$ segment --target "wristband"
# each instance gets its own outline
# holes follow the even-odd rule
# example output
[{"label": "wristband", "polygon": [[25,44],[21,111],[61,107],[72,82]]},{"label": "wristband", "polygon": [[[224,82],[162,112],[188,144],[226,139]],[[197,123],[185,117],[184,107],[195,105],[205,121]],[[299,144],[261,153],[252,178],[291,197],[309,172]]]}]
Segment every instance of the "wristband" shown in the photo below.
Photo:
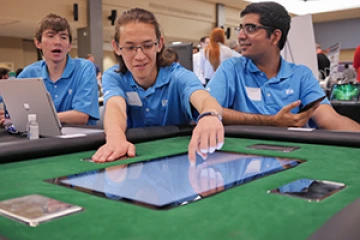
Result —
[{"label": "wristband", "polygon": [[201,114],[200,114],[197,119],[197,123],[201,118],[208,116],[214,116],[218,117],[219,120],[222,121],[222,117],[221,114],[214,112],[205,112]]}]

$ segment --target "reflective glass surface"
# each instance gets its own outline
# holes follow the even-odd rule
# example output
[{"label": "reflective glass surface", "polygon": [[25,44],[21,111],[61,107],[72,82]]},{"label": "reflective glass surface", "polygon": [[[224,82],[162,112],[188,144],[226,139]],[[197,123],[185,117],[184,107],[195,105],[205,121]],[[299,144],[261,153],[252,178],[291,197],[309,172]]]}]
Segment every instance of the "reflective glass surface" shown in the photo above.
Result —
[{"label": "reflective glass surface", "polygon": [[213,154],[209,155],[205,162],[201,157],[197,157],[196,165],[191,165],[188,160],[187,153],[154,159],[153,160],[128,164],[124,164],[88,172],[80,173],[46,181],[100,196],[116,200],[127,201],[136,204],[152,208],[163,209],[183,205],[248,182],[264,176],[297,166],[303,161],[295,159],[290,159],[252,155],[248,155],[239,153],[218,151]]},{"label": "reflective glass surface", "polygon": [[319,201],[331,195],[344,188],[346,186],[342,183],[338,183],[334,182],[317,180],[307,179],[299,179],[290,183],[289,183],[271,191],[273,193],[283,194],[297,197],[304,198],[310,201]]}]

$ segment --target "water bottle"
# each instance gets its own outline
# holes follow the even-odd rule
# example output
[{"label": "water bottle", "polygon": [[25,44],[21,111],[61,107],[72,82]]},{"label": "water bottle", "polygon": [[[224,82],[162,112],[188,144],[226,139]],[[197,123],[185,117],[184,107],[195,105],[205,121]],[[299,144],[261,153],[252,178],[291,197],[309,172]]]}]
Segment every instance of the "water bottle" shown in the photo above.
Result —
[{"label": "water bottle", "polygon": [[39,126],[36,120],[36,114],[28,114],[27,134],[30,140],[34,139],[38,139],[39,137]]}]

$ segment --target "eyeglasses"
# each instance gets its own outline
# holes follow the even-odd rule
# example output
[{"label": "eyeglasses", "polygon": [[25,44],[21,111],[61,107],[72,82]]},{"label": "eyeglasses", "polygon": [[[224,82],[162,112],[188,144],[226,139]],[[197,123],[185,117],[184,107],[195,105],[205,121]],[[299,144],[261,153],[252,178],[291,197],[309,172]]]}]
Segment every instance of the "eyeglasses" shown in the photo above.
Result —
[{"label": "eyeglasses", "polygon": [[155,48],[158,44],[157,40],[156,42],[148,42],[144,43],[140,46],[128,46],[120,47],[119,45],[119,48],[125,56],[126,55],[136,55],[138,49],[141,49],[144,54],[150,54],[154,52]]},{"label": "eyeglasses", "polygon": [[260,29],[270,30],[273,31],[274,29],[274,28],[269,26],[265,26],[253,24],[246,24],[244,25],[240,24],[240,26],[233,29],[239,34],[241,30],[244,30],[245,34],[250,35],[254,34]]}]

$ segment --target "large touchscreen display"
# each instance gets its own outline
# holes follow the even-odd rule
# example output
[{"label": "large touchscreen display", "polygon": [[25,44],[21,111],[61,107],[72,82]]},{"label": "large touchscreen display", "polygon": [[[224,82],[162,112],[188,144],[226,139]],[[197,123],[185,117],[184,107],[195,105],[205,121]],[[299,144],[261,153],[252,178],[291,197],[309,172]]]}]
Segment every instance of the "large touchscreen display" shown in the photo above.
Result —
[{"label": "large touchscreen display", "polygon": [[217,151],[205,160],[198,156],[197,161],[195,165],[190,164],[188,160],[187,153],[159,158],[148,161],[119,165],[98,170],[61,177],[55,180],[53,179],[47,181],[72,188],[81,191],[116,200],[125,201],[152,208],[163,209],[183,205],[226,190],[235,186],[240,185],[264,176],[275,173],[297,166],[302,161],[295,159],[289,159],[255,155],[249,155],[240,153],[221,151]]}]

